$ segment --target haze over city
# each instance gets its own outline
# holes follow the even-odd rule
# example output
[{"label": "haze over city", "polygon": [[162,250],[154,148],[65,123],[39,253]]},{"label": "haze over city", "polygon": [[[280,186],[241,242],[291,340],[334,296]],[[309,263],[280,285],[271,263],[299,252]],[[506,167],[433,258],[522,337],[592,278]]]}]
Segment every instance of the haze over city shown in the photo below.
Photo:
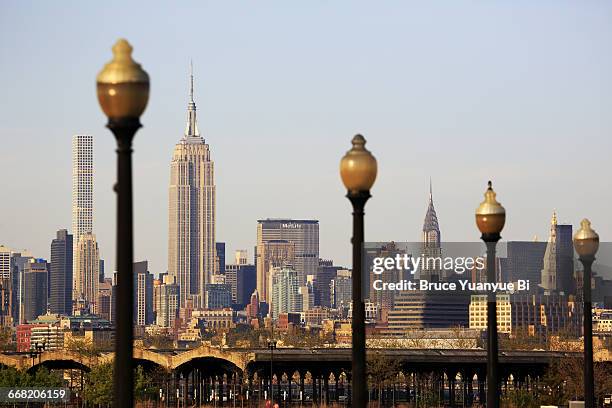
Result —
[{"label": "haze over city", "polygon": [[144,9],[139,5],[73,3],[70,8],[37,2],[37,15],[28,2],[3,4],[0,14],[2,109],[0,113],[0,133],[5,148],[0,165],[4,199],[0,201],[0,243],[15,248],[28,248],[36,256],[47,257],[56,229],[71,227],[71,138],[82,132],[95,136],[95,185],[94,228],[109,275],[114,266],[115,197],[111,189],[115,179],[115,143],[95,97],[95,76],[111,56],[110,47],[119,36],[131,39],[135,58],[151,75],[151,98],[134,143],[135,259],[148,259],[153,273],[167,269],[168,189],[170,159],[174,146],[183,135],[186,117],[189,61],[193,59],[199,128],[210,148],[216,169],[217,203],[217,241],[227,242],[229,255],[239,247],[254,251],[257,219],[272,217],[320,219],[320,256],[348,266],[350,258],[350,207],[338,174],[338,163],[356,132],[364,134],[380,168],[366,211],[366,241],[418,241],[427,205],[429,177],[433,178],[434,198],[444,241],[475,241],[479,235],[472,215],[490,178],[509,216],[502,236],[507,240],[547,239],[551,212],[557,210],[560,222],[578,225],[580,218],[589,217],[604,242],[612,236],[612,224],[608,212],[612,194],[609,185],[612,120],[610,116],[612,58],[609,51],[611,4],[602,2],[579,5],[544,2],[515,9],[509,4],[458,4],[449,6],[334,2],[303,5],[274,2],[246,5],[195,2],[189,9],[159,3]]}]

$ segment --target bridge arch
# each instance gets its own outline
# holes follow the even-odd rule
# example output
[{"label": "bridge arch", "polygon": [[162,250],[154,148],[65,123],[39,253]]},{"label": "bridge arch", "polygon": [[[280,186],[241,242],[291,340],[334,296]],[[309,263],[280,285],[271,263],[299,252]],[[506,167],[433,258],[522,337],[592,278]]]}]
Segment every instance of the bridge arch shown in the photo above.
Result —
[{"label": "bridge arch", "polygon": [[238,368],[243,373],[249,361],[253,359],[251,353],[227,350],[223,350],[205,345],[200,346],[200,347],[172,356],[171,368],[175,370],[192,361],[195,363],[201,363],[208,362],[218,364],[233,371]]}]

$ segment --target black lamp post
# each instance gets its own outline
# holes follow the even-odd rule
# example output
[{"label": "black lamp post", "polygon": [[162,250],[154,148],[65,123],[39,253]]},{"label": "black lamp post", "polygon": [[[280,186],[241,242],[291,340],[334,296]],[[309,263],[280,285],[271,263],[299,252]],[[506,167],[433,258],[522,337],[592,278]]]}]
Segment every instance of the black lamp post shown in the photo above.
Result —
[{"label": "black lamp post", "polygon": [[132,47],[126,40],[120,39],[113,47],[114,57],[97,76],[97,95],[101,108],[108,118],[107,126],[113,133],[117,142],[117,152],[118,158],[116,191],[117,195],[117,256],[116,260],[117,274],[117,293],[115,350],[113,387],[114,393],[113,406],[121,408],[131,408],[133,403],[133,277],[132,166],[131,162],[132,148],[132,140],[136,132],[141,126],[139,118],[146,108],[149,96],[149,76],[131,57]]},{"label": "black lamp post", "polygon": [[[485,193],[485,199],[476,210],[476,223],[478,228],[482,234],[481,239],[485,242],[487,249],[487,281],[494,284],[496,280],[495,268],[496,258],[496,246],[501,237],[500,233],[504,227],[506,215],[504,207],[496,200],[496,194],[493,190],[491,181],[488,181],[488,188]],[[496,294],[492,291],[488,293],[487,312],[487,391],[486,404],[487,408],[498,408],[500,403],[499,392],[498,336],[497,333],[497,323]]]},{"label": "black lamp post", "polygon": [[595,393],[594,380],[593,357],[592,313],[591,287],[592,267],[599,245],[599,236],[591,227],[591,222],[587,219],[581,220],[581,229],[573,236],[574,247],[583,266],[583,311],[584,361],[584,380],[585,408],[595,408]]},{"label": "black lamp post", "polygon": [[371,196],[370,190],[374,183],[377,173],[377,163],[375,158],[365,147],[366,140],[363,136],[358,134],[352,140],[352,147],[341,160],[340,167],[340,172],[343,183],[347,189],[347,196],[353,207],[353,233],[352,244],[353,260],[352,283],[352,383],[351,404],[357,408],[365,408],[367,403],[366,356],[365,315],[365,308],[362,293],[362,247],[364,240],[364,208],[367,201]]},{"label": "black lamp post", "polygon": [[276,341],[272,339],[272,340],[268,341],[267,345],[270,352],[270,396],[271,406],[273,406],[274,402],[274,396],[273,375],[273,359],[274,351],[277,347],[277,343]]}]

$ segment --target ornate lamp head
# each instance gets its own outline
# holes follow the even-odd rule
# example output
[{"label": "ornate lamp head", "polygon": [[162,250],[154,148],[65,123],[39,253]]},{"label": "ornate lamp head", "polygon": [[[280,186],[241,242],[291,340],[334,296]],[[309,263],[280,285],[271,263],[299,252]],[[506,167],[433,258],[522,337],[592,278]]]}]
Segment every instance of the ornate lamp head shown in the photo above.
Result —
[{"label": "ornate lamp head", "polygon": [[573,238],[574,247],[576,251],[580,256],[589,257],[593,257],[597,253],[599,245],[599,237],[597,233],[592,229],[591,224],[592,223],[586,218],[581,221],[581,227],[576,233]]},{"label": "ornate lamp head", "polygon": [[124,39],[119,39],[113,47],[113,59],[107,63],[97,77],[97,93],[100,106],[110,120],[138,119],[145,109],[148,101],[150,84],[148,74],[132,58],[132,46]]},{"label": "ornate lamp head", "polygon": [[505,224],[506,213],[504,208],[496,199],[496,194],[492,187],[492,182],[488,181],[488,187],[484,195],[485,199],[478,207],[475,214],[476,218],[476,223],[478,228],[482,234],[500,234]]},{"label": "ornate lamp head", "polygon": [[366,140],[362,135],[358,134],[352,140],[352,147],[341,160],[340,165],[340,174],[344,185],[350,193],[368,192],[374,184],[377,173],[377,163],[375,157],[365,148]]}]

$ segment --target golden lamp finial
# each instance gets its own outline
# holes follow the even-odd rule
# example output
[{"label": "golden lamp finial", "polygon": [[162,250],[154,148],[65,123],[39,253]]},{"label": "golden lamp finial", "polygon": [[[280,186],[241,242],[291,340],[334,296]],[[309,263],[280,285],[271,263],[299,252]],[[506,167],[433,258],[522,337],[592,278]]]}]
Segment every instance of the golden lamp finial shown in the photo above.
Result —
[{"label": "golden lamp finial", "polygon": [[377,162],[374,156],[365,148],[366,140],[362,135],[358,134],[352,138],[352,147],[341,160],[340,165],[340,173],[343,182],[348,191],[353,193],[369,191],[373,185],[377,174]]},{"label": "golden lamp finial", "polygon": [[594,256],[598,250],[599,244],[599,235],[592,229],[591,224],[592,223],[586,218],[581,221],[581,227],[576,233],[573,238],[574,246],[577,253],[581,256]]},{"label": "golden lamp finial", "polygon": [[139,118],[146,108],[149,95],[149,76],[138,63],[133,60],[132,55],[133,48],[126,39],[119,39],[112,48],[113,54],[113,59],[107,63],[97,76],[97,91],[99,102],[105,114],[111,119]]},{"label": "golden lamp finial", "polygon": [[482,234],[499,234],[503,228],[505,223],[505,217],[506,215],[504,207],[496,200],[496,194],[492,187],[492,182],[488,180],[488,187],[484,195],[485,199],[479,206],[476,211],[476,222],[478,228]]}]

